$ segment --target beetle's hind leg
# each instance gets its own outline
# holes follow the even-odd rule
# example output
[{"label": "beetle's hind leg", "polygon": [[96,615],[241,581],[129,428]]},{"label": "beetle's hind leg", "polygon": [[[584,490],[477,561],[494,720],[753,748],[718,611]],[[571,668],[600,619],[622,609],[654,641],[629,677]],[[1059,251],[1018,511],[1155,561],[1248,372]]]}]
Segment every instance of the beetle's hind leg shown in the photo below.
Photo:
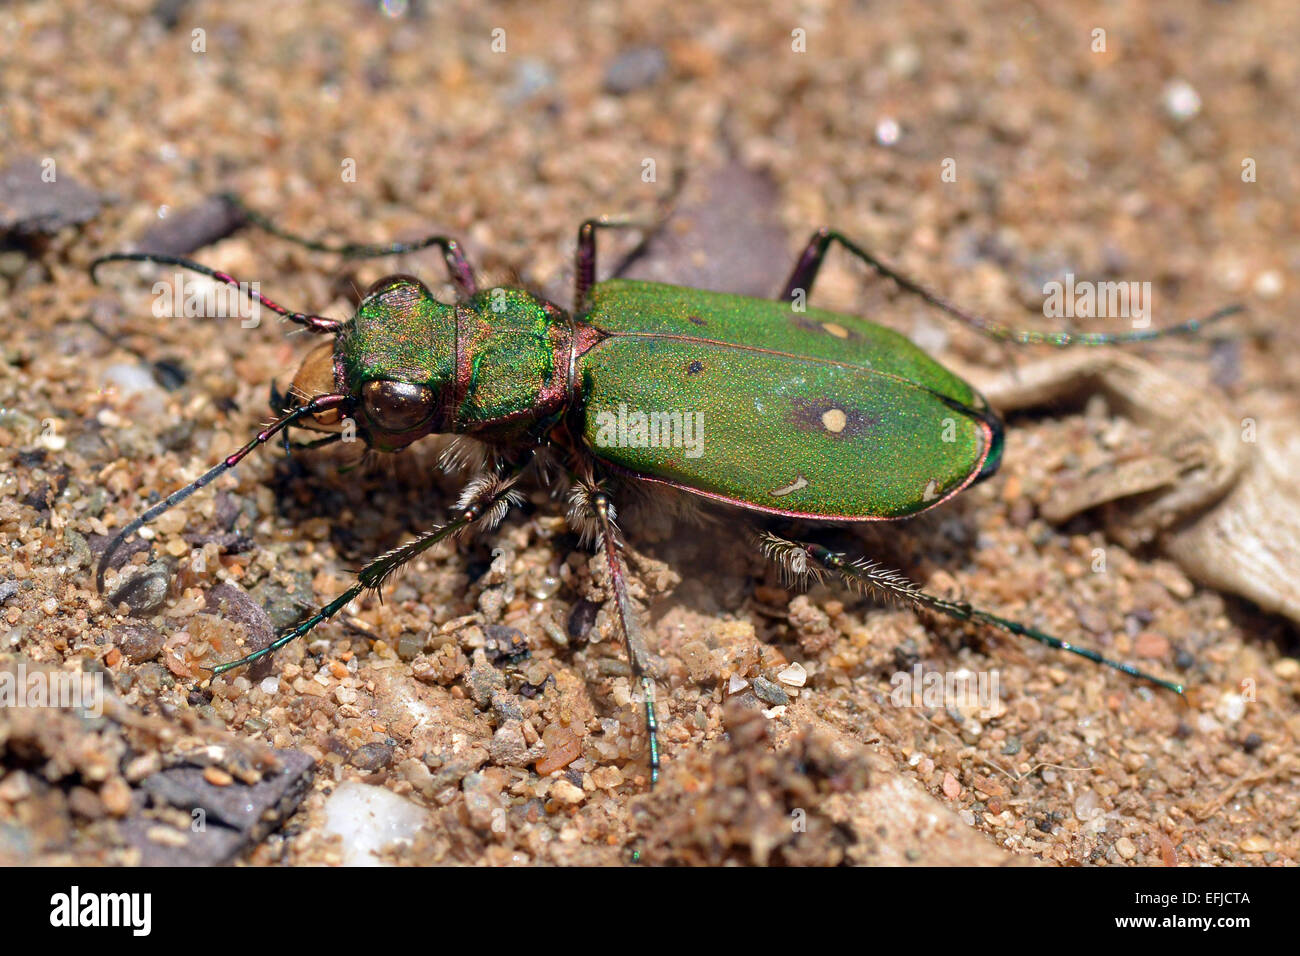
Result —
[{"label": "beetle's hind leg", "polygon": [[904,290],[971,328],[995,340],[1020,344],[1042,344],[1059,347],[1078,345],[1107,345],[1143,342],[1175,335],[1196,335],[1207,325],[1242,311],[1239,305],[1226,306],[1204,317],[1159,329],[1141,328],[1123,332],[1049,332],[1015,329],[1001,322],[972,313],[950,302],[886,263],[837,231],[823,227],[813,234],[791,273],[779,299],[792,303],[811,296],[812,287],[831,244],[838,243],[849,253]]},{"label": "beetle's hind leg", "polygon": [[606,559],[611,589],[633,681],[638,684],[643,696],[652,788],[658,780],[660,768],[655,686],[646,666],[646,654],[629,596],[621,551],[622,545],[615,522],[616,516],[615,508],[606,491],[593,481],[582,481],[575,486],[570,499],[569,522],[582,532],[584,540],[594,538],[595,546],[603,551]]},{"label": "beetle's hind leg", "polygon": [[953,601],[928,593],[901,573],[864,558],[854,558],[816,543],[792,541],[770,532],[760,534],[760,546],[766,556],[778,563],[787,577],[796,581],[838,579],[849,587],[899,601],[958,620],[980,623],[1017,636],[1031,639],[1054,649],[1068,652],[1122,672],[1134,678],[1150,682],[1183,695],[1182,684],[1160,678],[1129,665],[1106,657],[1091,648],[1078,646],[1028,626],[993,614],[962,601]]},{"label": "beetle's hind leg", "polygon": [[211,669],[214,676],[254,662],[273,653],[333,617],[349,603],[368,589],[380,590],[390,576],[415,557],[442,540],[466,530],[490,530],[502,520],[511,506],[519,502],[519,493],[513,487],[523,471],[522,466],[506,472],[479,476],[466,485],[454,510],[456,517],[448,523],[426,532],[408,543],[379,556],[357,574],[357,581],[340,595],[298,624],[283,631],[266,647],[237,660],[221,664]]}]

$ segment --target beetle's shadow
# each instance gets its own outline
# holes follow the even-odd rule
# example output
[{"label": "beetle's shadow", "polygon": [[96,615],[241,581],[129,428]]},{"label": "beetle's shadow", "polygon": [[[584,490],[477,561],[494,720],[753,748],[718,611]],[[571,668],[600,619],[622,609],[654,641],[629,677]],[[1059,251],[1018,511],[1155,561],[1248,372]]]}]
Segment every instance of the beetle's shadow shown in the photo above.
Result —
[{"label": "beetle's shadow", "polygon": [[[759,548],[754,530],[769,530],[786,537],[820,543],[853,559],[863,558],[897,570],[924,586],[929,575],[937,568],[969,568],[984,516],[979,501],[957,499],[932,512],[906,520],[834,524],[766,518],[740,509],[707,509],[702,523],[687,517],[676,517],[669,532],[658,531],[649,542],[637,536],[638,522],[633,515],[625,530],[630,545],[668,564],[682,579],[671,594],[655,596],[649,609],[652,623],[678,606],[704,616],[730,615],[753,620],[762,636],[761,619],[769,617],[755,593],[760,587],[783,588],[793,595],[806,590],[806,586],[791,586],[779,564],[766,557]],[[846,607],[867,609],[889,606],[889,601],[833,581],[827,586]]]},{"label": "beetle's shadow", "polygon": [[364,454],[359,444],[281,455],[266,483],[274,492],[276,519],[295,528],[306,522],[324,519],[329,523],[328,536],[340,565],[355,571],[411,536],[444,522],[463,482],[438,467],[439,449],[413,448],[399,455]]}]

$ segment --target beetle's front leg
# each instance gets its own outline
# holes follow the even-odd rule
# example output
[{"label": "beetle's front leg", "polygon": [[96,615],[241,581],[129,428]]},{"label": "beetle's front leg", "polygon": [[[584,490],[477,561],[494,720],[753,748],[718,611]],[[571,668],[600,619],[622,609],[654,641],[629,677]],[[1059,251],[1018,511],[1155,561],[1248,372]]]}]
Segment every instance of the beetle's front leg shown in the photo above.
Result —
[{"label": "beetle's front leg", "polygon": [[318,625],[331,618],[367,589],[379,590],[390,576],[415,557],[446,538],[467,530],[490,530],[500,523],[512,504],[519,503],[519,492],[513,488],[522,471],[522,465],[506,473],[481,475],[467,483],[454,510],[456,517],[446,524],[431,530],[375,559],[358,573],[356,583],[302,622],[284,631],[266,647],[237,660],[221,664],[211,669],[214,676],[257,661],[309,632]]},{"label": "beetle's front leg", "polygon": [[617,217],[603,216],[586,220],[580,225],[575,253],[575,283],[573,303],[573,313],[580,316],[585,310],[587,295],[596,282],[597,266],[597,229],[644,229],[647,234],[625,260],[635,257],[648,243],[652,231],[657,228],[657,223],[623,216]]},{"label": "beetle's front leg", "polygon": [[579,529],[585,538],[594,537],[596,547],[603,550],[607,564],[611,588],[633,680],[639,684],[644,698],[646,727],[652,788],[658,782],[660,765],[654,683],[645,665],[646,656],[628,593],[624,564],[621,553],[622,545],[615,523],[616,510],[606,491],[593,481],[578,483],[570,499],[569,523]]}]

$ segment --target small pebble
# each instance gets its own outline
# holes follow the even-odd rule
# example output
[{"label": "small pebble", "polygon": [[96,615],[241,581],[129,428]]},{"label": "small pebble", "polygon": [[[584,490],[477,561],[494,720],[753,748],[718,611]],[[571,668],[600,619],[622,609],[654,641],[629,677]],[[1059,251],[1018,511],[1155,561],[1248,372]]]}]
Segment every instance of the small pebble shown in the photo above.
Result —
[{"label": "small pebble", "polygon": [[1281,274],[1275,270],[1268,270],[1258,275],[1254,283],[1254,292],[1262,298],[1274,298],[1282,292],[1284,284]]},{"label": "small pebble", "polygon": [[788,705],[790,699],[788,694],[778,685],[761,676],[756,676],[753,681],[753,686],[755,694],[759,699],[775,707]]},{"label": "small pebble", "polygon": [[1162,96],[1166,112],[1175,120],[1184,121],[1194,117],[1201,109],[1201,99],[1195,88],[1185,81],[1178,80],[1168,84],[1164,89]]},{"label": "small pebble", "polygon": [[43,178],[44,167],[39,157],[25,156],[13,160],[0,171],[0,235],[32,236],[40,234],[51,235],[66,227],[88,221],[98,213],[102,201],[100,196],[74,179],[60,167],[53,182]]},{"label": "small pebble", "polygon": [[612,766],[603,766],[595,769],[591,775],[593,783],[600,789],[614,789],[624,782],[624,775],[620,768]]},{"label": "small pebble", "polygon": [[782,683],[792,687],[804,687],[807,681],[807,672],[803,665],[797,662],[789,665],[777,674],[777,679]]},{"label": "small pebble", "polygon": [[1246,708],[1246,701],[1240,694],[1229,692],[1221,696],[1215,708],[1215,715],[1228,726],[1234,724],[1244,716]]},{"label": "small pebble", "polygon": [[233,777],[227,772],[216,766],[207,766],[203,772],[203,776],[206,781],[214,786],[223,787],[228,786],[233,783]]},{"label": "small pebble", "polygon": [[580,803],[585,799],[584,791],[567,780],[561,779],[554,784],[550,791],[550,796],[562,803],[573,805]]},{"label": "small pebble", "polygon": [[166,636],[152,625],[141,623],[131,623],[115,628],[108,637],[132,663],[139,664],[153,659],[162,651]]},{"label": "small pebble", "polygon": [[394,751],[392,747],[381,742],[374,742],[363,745],[352,752],[349,761],[354,767],[369,772],[378,771],[390,765],[393,759]]},{"label": "small pebble", "polygon": [[619,55],[609,66],[604,77],[604,89],[608,92],[617,95],[624,95],[649,86],[658,80],[666,70],[668,64],[664,52],[657,47],[649,46],[631,49]]},{"label": "small pebble", "polygon": [[883,117],[877,124],[875,130],[875,137],[878,144],[884,146],[891,146],[897,143],[901,134],[901,130],[897,120],[891,117]]},{"label": "small pebble", "polygon": [[1151,659],[1164,658],[1169,654],[1171,645],[1167,638],[1159,634],[1143,631],[1135,640],[1133,653],[1139,657]]},{"label": "small pebble", "polygon": [[1300,676],[1300,661],[1295,658],[1286,657],[1280,659],[1274,663],[1273,670],[1276,676],[1284,680],[1293,680]]},{"label": "small pebble", "polygon": [[424,645],[424,639],[415,633],[406,632],[402,634],[398,641],[397,648],[398,657],[405,661],[411,661],[423,651]]},{"label": "small pebble", "polygon": [[951,800],[957,800],[961,793],[961,786],[953,774],[949,772],[945,772],[942,783],[942,789],[944,794]]},{"label": "small pebble", "polygon": [[542,732],[542,740],[546,748],[546,753],[535,765],[536,772],[541,776],[546,776],[576,760],[582,754],[582,741],[569,727],[556,723],[547,726]]},{"label": "small pebble", "polygon": [[131,789],[124,779],[117,777],[111,777],[101,785],[99,792],[99,797],[108,813],[117,817],[123,817],[130,811],[132,802],[132,794]]},{"label": "small pebble", "polygon": [[142,569],[116,588],[109,597],[109,602],[113,605],[126,602],[131,614],[137,616],[147,616],[158,610],[165,602],[170,581],[170,574],[166,565],[160,562],[156,562]]},{"label": "small pebble", "polygon": [[1120,837],[1114,844],[1117,854],[1122,858],[1126,860],[1133,860],[1137,853],[1137,847],[1128,837]]}]

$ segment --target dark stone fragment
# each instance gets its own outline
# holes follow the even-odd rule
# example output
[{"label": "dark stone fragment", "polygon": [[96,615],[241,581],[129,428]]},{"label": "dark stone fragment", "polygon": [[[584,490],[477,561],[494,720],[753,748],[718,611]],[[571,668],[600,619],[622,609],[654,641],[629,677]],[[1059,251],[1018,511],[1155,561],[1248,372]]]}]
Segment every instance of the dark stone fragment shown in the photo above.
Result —
[{"label": "dark stone fragment", "polygon": [[224,531],[226,532],[210,532],[187,534],[183,535],[184,539],[195,548],[201,548],[209,543],[215,543],[225,554],[238,554],[246,552],[252,549],[256,543],[254,539],[248,535],[236,532]]},{"label": "dark stone fragment", "polygon": [[26,156],[14,160],[0,171],[0,237],[12,236],[21,239],[53,234],[65,227],[79,224],[94,218],[102,205],[100,196],[71,177],[55,163],[53,167],[53,181],[48,181],[49,157]]},{"label": "dark stone fragment", "polygon": [[528,655],[529,649],[525,635],[517,628],[501,625],[486,625],[484,631],[487,639],[485,649],[489,659],[495,664],[517,662]]},{"label": "dark stone fragment", "polygon": [[351,753],[349,761],[354,767],[369,772],[377,771],[388,767],[392,762],[394,755],[393,747],[381,742],[373,742],[359,747]]},{"label": "dark stone fragment", "polygon": [[[227,582],[221,582],[205,594],[205,611],[246,626],[247,636],[243,654],[250,654],[267,647],[275,638],[277,631],[267,611],[240,588]],[[273,656],[266,656],[249,666],[246,676],[253,681],[258,681],[269,675],[273,666]]]},{"label": "dark stone fragment", "polygon": [[218,241],[236,231],[246,220],[239,208],[223,196],[212,196],[196,205],[177,210],[148,230],[137,243],[137,251],[152,254],[182,256]]},{"label": "dark stone fragment", "polygon": [[122,823],[122,832],[128,843],[141,851],[143,866],[217,865],[232,862],[238,854],[261,841],[291,815],[309,791],[314,771],[314,760],[306,754],[296,750],[276,750],[282,769],[251,785],[238,782],[219,787],[205,780],[201,766],[172,767],[146,778],[139,786],[156,805],[167,805],[191,812],[195,824],[187,831],[176,831],[178,841],[183,836],[185,844],[174,846],[149,839],[148,832],[161,824],[140,813]]},{"label": "dark stone fragment", "polygon": [[109,596],[109,604],[116,605],[125,601],[132,615],[145,616],[158,610],[165,602],[171,579],[171,571],[164,562],[156,562],[146,566],[115,589]]},{"label": "dark stone fragment", "polygon": [[[643,253],[624,273],[627,277],[766,298],[782,291],[773,284],[783,281],[794,263],[794,255],[776,211],[780,207],[777,187],[769,177],[739,164],[730,164],[689,180],[666,228],[659,229]],[[678,222],[690,225],[684,233],[671,225]]]},{"label": "dark stone fragment", "polygon": [[780,686],[762,676],[758,676],[753,679],[752,683],[756,696],[761,700],[772,706],[789,705],[789,696]]},{"label": "dark stone fragment", "polygon": [[603,84],[605,91],[617,95],[624,95],[651,86],[668,70],[668,60],[663,50],[655,46],[644,46],[630,49],[617,56],[610,64],[605,73]]},{"label": "dark stone fragment", "polygon": [[155,658],[163,648],[165,637],[159,630],[151,625],[142,623],[130,623],[118,627],[111,631],[109,637],[113,644],[133,663],[139,664]]},{"label": "dark stone fragment", "polygon": [[599,605],[584,598],[574,604],[567,622],[567,633],[571,640],[578,641],[584,641],[594,624],[599,610]]}]

